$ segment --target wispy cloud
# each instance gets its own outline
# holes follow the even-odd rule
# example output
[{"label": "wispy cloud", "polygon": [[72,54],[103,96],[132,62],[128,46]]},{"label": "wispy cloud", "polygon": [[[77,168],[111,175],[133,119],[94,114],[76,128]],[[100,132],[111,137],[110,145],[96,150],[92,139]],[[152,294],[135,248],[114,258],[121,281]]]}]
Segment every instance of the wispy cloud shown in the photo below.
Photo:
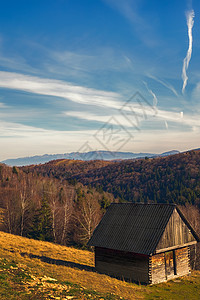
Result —
[{"label": "wispy cloud", "polygon": [[[111,118],[111,115],[105,113],[100,115],[101,114],[95,114],[91,112],[84,112],[84,113],[80,111],[68,111],[63,113],[66,114],[64,115],[71,117],[72,117],[83,120],[89,121],[98,122],[103,124],[108,122],[109,120],[109,124],[116,125],[116,121],[117,119],[118,123],[125,127],[133,127],[127,119],[123,117],[123,115],[118,112],[120,111],[116,111],[114,115],[114,118]],[[141,113],[141,108],[140,110],[140,115]]]},{"label": "wispy cloud", "polygon": [[72,151],[77,151],[84,142],[89,139],[91,135],[96,132],[93,130],[68,131],[50,130],[46,130],[42,128],[38,128],[33,126],[29,126],[14,122],[8,122],[0,121],[0,142],[1,144],[0,161],[7,158],[26,156],[33,155],[48,153],[64,153]]},{"label": "wispy cloud", "polygon": [[[75,151],[78,151],[83,144],[87,141],[89,141],[90,145],[93,149],[102,149],[102,146],[92,137],[96,132],[96,130],[65,131],[51,130],[46,130],[42,128],[37,128],[33,126],[27,126],[19,123],[9,122],[4,122],[0,121],[0,137],[1,147],[0,160],[17,157],[29,156],[43,154],[45,149],[45,153],[53,154],[54,153],[63,153]],[[190,131],[186,132],[180,132],[180,130],[166,130],[164,134],[158,127],[155,135],[155,131],[134,132],[134,139],[131,139],[130,141],[123,150],[128,151],[140,152],[142,148],[144,152],[155,152],[155,148],[157,153],[166,151],[166,144],[170,150],[175,147],[180,150],[187,150],[190,144],[194,148],[199,146],[199,139],[198,139],[200,131],[199,127],[194,125]],[[13,153],[13,147],[15,150]]]},{"label": "wispy cloud", "polygon": [[0,66],[7,69],[16,71],[27,72],[34,74],[37,72],[36,68],[33,67],[29,65],[25,59],[26,58],[21,57],[21,56],[16,54],[12,56],[9,56],[4,53],[0,49]]},{"label": "wispy cloud", "polygon": [[42,78],[34,76],[30,76],[16,73],[6,72],[0,72],[0,87],[10,89],[19,90],[42,95],[46,95],[64,98],[74,102],[83,104],[92,105],[96,105],[102,107],[118,107],[118,103],[120,99],[120,95],[116,93],[93,89],[71,84],[71,83],[59,80],[55,80]]},{"label": "wispy cloud", "polygon": [[3,103],[0,102],[0,109],[7,108],[9,107]]},{"label": "wispy cloud", "polygon": [[192,42],[193,44],[192,30],[194,23],[194,19],[195,13],[194,15],[194,10],[191,10],[186,13],[187,23],[188,29],[188,33],[189,43],[187,54],[183,61],[182,75],[183,83],[182,89],[182,93],[184,93],[187,84],[188,78],[187,73],[186,73],[189,66],[190,58],[191,60],[192,50]]},{"label": "wispy cloud", "polygon": [[[109,109],[112,110],[113,115],[121,108],[125,101],[120,94],[112,92],[105,91],[74,85],[70,83],[64,81],[48,79],[30,76],[14,73],[4,72],[0,72],[0,87],[4,88],[24,91],[37,94],[53,96],[62,98],[67,99],[76,103],[87,105],[96,106],[97,108],[102,109],[102,113],[100,116],[100,109],[99,111],[99,116],[96,114],[92,114],[88,115],[83,112],[78,115],[74,113],[72,116],[90,120],[97,120],[104,123],[106,114],[105,113],[105,109]],[[200,126],[199,116],[192,116],[184,114],[184,117],[178,112],[169,111],[160,109],[157,110],[156,118],[168,121],[177,122],[181,122],[186,125],[191,126]],[[152,114],[152,109],[144,104],[141,110],[141,105],[136,102],[132,104],[132,108],[137,115],[140,116],[145,112],[149,117],[154,117],[154,114]],[[156,96],[152,91],[151,95],[152,95],[154,99],[154,105],[158,101]],[[110,112],[111,111],[107,110],[107,115],[110,116]],[[129,107],[124,107],[124,110],[129,110]],[[125,122],[124,124],[126,127],[127,125]]]},{"label": "wispy cloud", "polygon": [[196,100],[197,100],[198,106],[199,106],[200,91],[200,82],[198,82],[193,90],[192,94],[192,98]]},{"label": "wispy cloud", "polygon": [[128,57],[124,56],[121,51],[110,47],[98,47],[91,49],[84,50],[86,52],[76,51],[72,52],[67,50],[63,51],[47,51],[50,60],[46,60],[43,64],[45,69],[49,72],[56,74],[66,75],[77,80],[77,78],[85,79],[89,79],[98,73],[99,74],[106,71],[109,72],[115,72],[122,73],[120,72],[130,71],[130,68],[132,68],[131,63]]},{"label": "wispy cloud", "polygon": [[[129,117],[132,117],[133,121],[136,120],[137,115],[137,121],[139,122],[138,126],[144,124],[145,126],[145,122],[149,122],[154,123],[154,130],[158,130],[157,126],[159,126],[157,122],[164,122],[167,129],[168,129],[168,123],[170,122],[178,125],[179,127],[184,125],[191,129],[195,126],[200,128],[200,122],[198,114],[197,115],[183,114],[183,112],[178,112],[170,111],[159,109],[157,109],[157,114],[152,116],[152,112],[149,107],[144,105],[141,110],[141,106],[136,103],[136,104],[132,106],[132,112],[129,111]],[[72,111],[68,111],[63,113],[68,116],[83,120],[103,123],[107,122],[110,118],[110,114],[97,114],[90,112]],[[119,111],[115,111],[114,116],[122,126],[129,128],[133,128],[133,126]],[[144,113],[145,111],[146,118],[144,118]],[[115,120],[113,120],[113,124],[115,124]],[[110,122],[112,125],[112,120]]]},{"label": "wispy cloud", "polygon": [[158,100],[154,92],[150,89],[149,88],[146,82],[143,81],[143,82],[146,87],[148,91],[153,97],[153,106],[155,106],[156,108],[158,101]]},{"label": "wispy cloud", "polygon": [[175,96],[176,95],[178,98],[178,94],[174,87],[170,84],[166,82],[165,82],[162,80],[152,75],[148,75],[148,77],[153,79],[161,84],[173,92]]}]

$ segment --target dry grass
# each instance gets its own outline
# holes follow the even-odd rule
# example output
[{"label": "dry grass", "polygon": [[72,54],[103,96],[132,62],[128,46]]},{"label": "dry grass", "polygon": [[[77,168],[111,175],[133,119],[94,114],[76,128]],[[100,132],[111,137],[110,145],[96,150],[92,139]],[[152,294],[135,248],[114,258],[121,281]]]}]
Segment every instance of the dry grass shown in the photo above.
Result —
[{"label": "dry grass", "polygon": [[[75,249],[71,247],[66,247],[46,242],[38,241],[0,232],[0,250],[1,258],[11,259],[25,265],[34,272],[36,276],[50,276],[62,282],[67,281],[80,285],[85,288],[101,293],[112,293],[120,297],[127,299],[143,299],[144,297],[141,293],[141,288],[144,292],[145,288],[135,284],[124,282],[108,276],[85,270],[81,270],[79,267],[68,267],[68,266],[45,263],[40,258],[42,257],[46,257],[59,261],[75,263],[85,266],[94,267],[94,254],[88,251]],[[27,255],[32,255],[39,256],[39,258],[31,258]]]},{"label": "dry grass", "polygon": [[[88,251],[75,249],[71,247],[66,247],[46,242],[38,241],[0,232],[0,259],[5,259],[10,262],[14,261],[18,266],[23,265],[28,271],[29,276],[35,276],[37,282],[47,277],[53,278],[57,280],[60,287],[65,283],[73,289],[76,290],[73,299],[121,299],[133,300],[138,299],[200,299],[200,271],[193,272],[191,276],[185,276],[179,279],[152,286],[144,286],[126,282],[104,275],[88,269],[94,267],[94,254]],[[68,298],[47,298],[42,294],[37,294],[37,298],[23,298],[10,294],[9,299],[70,299]],[[82,290],[92,291],[92,295],[85,292],[83,295]],[[8,299],[2,297],[0,287],[0,293],[1,299]],[[49,262],[45,262],[46,259],[52,259]]]},{"label": "dry grass", "polygon": [[55,164],[56,166],[64,164],[66,165],[75,164],[73,165],[77,164],[78,164],[78,165],[82,163],[83,165],[84,161],[78,160],[74,160],[64,159],[62,160],[56,161]]}]

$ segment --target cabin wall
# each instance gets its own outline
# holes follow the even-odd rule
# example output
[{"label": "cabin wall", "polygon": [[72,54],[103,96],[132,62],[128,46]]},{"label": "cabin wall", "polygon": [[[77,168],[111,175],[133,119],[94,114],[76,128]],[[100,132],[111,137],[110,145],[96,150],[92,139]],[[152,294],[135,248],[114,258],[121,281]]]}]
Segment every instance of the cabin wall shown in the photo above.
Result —
[{"label": "cabin wall", "polygon": [[160,240],[156,248],[156,251],[159,252],[170,247],[175,247],[175,249],[177,245],[177,248],[182,245],[193,242],[195,243],[196,241],[194,237],[189,229],[185,223],[184,223],[176,209],[175,209],[171,217],[170,218],[168,223]]},{"label": "cabin wall", "polygon": [[132,281],[135,281],[143,283],[149,283],[149,257],[145,255],[142,255],[126,252],[103,248],[95,247],[95,267],[100,273],[104,273],[113,276]]},{"label": "cabin wall", "polygon": [[185,247],[180,249],[175,250],[176,262],[177,271],[177,275],[179,275],[179,276],[188,274],[190,272],[189,255],[189,247]]},{"label": "cabin wall", "polygon": [[[189,247],[183,247],[185,248],[176,249],[172,251],[169,251],[157,254],[149,258],[150,262],[150,270],[149,272],[150,276],[149,281],[154,284],[157,283],[172,279],[172,278],[189,274],[190,270],[189,261]],[[171,261],[171,265],[169,269],[169,267],[167,257],[169,257],[169,253],[173,253],[173,258]]]},{"label": "cabin wall", "polygon": [[154,284],[154,283],[158,283],[166,280],[165,262],[165,255],[164,253],[160,253],[155,255],[150,258],[151,270],[150,278],[150,282]]}]

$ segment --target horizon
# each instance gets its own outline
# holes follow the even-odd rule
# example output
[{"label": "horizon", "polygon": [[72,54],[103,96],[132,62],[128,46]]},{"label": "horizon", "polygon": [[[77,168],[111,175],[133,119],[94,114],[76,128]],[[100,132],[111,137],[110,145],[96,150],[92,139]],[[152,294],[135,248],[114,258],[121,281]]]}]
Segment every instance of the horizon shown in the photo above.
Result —
[{"label": "horizon", "polygon": [[100,147],[104,151],[143,153],[154,153],[158,154],[176,149],[181,152],[199,148],[200,120],[199,121],[200,107],[199,98],[200,92],[200,2],[196,0],[190,1],[171,1],[166,4],[161,1],[117,0],[81,1],[45,0],[41,2],[32,0],[16,2],[11,0],[2,3],[0,23],[0,140],[1,146],[0,161],[11,159],[44,155],[43,153],[50,155],[67,153],[97,151]]},{"label": "horizon", "polygon": [[[85,159],[84,157],[81,157],[81,155],[92,153],[92,152],[97,153],[102,153],[104,152],[111,155],[115,153],[122,154],[127,154],[142,155],[140,154],[147,155],[152,155],[156,157],[158,157],[161,155],[166,154],[166,156],[170,155],[174,155],[184,153],[190,151],[198,151],[200,148],[196,148],[198,149],[188,149],[184,151],[180,151],[176,149],[174,149],[166,151],[159,153],[138,152],[137,153],[133,152],[120,151],[116,151],[98,150],[86,152],[75,152],[57,153],[49,154],[47,153],[39,155],[27,156],[22,157],[18,157],[12,158],[14,157],[7,158],[1,161],[0,162],[0,163],[4,163],[9,165],[9,161],[14,161],[38,158],[42,158],[46,156],[48,157],[55,156],[60,156],[77,154],[80,155],[77,159],[75,158],[56,158],[50,159],[44,162],[40,162],[32,163],[36,164],[45,163],[54,160],[64,159],[69,160],[81,160],[85,161],[100,160],[104,160],[113,161],[117,159],[121,160],[134,159],[144,159],[144,157],[142,156],[137,156],[134,158],[115,158],[111,159],[107,158],[107,159],[102,156],[99,157],[95,156],[92,158]],[[15,165],[18,166],[22,166],[20,163],[19,165]],[[178,153],[173,153],[172,152],[176,152]],[[11,166],[14,164],[10,165]]]}]

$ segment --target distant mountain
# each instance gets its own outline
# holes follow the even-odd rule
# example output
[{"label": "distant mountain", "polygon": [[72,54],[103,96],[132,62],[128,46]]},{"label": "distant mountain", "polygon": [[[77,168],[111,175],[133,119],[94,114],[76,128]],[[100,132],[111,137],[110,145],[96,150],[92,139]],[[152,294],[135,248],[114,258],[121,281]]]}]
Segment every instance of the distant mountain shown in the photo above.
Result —
[{"label": "distant mountain", "polygon": [[45,163],[54,160],[60,159],[81,160],[85,161],[96,160],[116,160],[133,159],[142,158],[149,157],[147,158],[155,157],[172,155],[180,153],[180,152],[176,150],[172,150],[172,151],[161,153],[163,154],[143,153],[122,152],[100,151],[92,151],[84,153],[76,152],[60,154],[47,154],[39,156],[26,157],[14,159],[8,159],[1,162],[3,163],[12,166],[23,166],[35,164],[34,165]]},{"label": "distant mountain", "polygon": [[157,155],[163,157],[171,155],[174,155],[180,153],[179,151],[175,150],[170,150],[172,151],[165,152],[160,155]]}]

